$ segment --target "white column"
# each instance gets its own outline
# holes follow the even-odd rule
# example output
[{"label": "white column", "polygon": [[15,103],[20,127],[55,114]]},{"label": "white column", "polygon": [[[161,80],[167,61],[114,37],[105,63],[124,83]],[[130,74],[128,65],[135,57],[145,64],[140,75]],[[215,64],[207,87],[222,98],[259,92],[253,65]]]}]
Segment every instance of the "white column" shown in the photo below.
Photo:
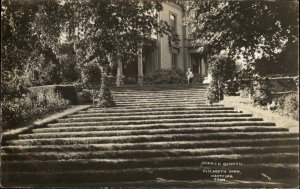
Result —
[{"label": "white column", "polygon": [[198,65],[198,72],[201,76],[201,69],[202,71],[201,66],[201,59],[198,59],[197,63]]},{"label": "white column", "polygon": [[138,83],[139,85],[143,85],[143,76],[144,78],[143,71],[143,65],[142,52],[142,48],[139,49],[138,60]]},{"label": "white column", "polygon": [[204,60],[202,57],[201,62],[202,72],[202,76],[203,76],[207,73],[208,73],[206,77],[204,79],[203,83],[207,83],[206,84],[210,83],[210,82],[212,79],[211,75],[207,72],[207,68]]},{"label": "white column", "polygon": [[201,75],[204,76],[206,71],[205,63],[203,58],[201,58],[201,66],[202,70],[201,68],[202,71]]},{"label": "white column", "polygon": [[118,59],[117,70],[116,84],[117,86],[121,86],[124,85],[123,78],[124,77],[123,74],[123,67],[121,59]]}]

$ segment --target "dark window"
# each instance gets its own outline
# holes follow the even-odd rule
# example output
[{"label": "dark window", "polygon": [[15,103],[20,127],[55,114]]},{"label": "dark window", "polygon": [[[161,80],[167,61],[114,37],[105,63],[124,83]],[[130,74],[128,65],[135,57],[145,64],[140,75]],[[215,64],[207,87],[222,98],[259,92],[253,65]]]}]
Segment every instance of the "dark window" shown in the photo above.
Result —
[{"label": "dark window", "polygon": [[176,32],[176,16],[174,14],[170,14],[170,26],[172,31],[175,32]]}]

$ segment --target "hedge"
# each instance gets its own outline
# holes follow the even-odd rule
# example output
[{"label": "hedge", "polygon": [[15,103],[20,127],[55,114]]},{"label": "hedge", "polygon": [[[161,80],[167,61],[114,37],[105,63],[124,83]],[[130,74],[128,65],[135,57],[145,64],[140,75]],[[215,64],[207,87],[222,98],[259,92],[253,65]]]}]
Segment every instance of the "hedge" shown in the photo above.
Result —
[{"label": "hedge", "polygon": [[153,75],[149,77],[145,77],[144,80],[145,84],[152,84],[156,85],[167,84],[183,84],[187,83],[187,79],[185,74],[182,70],[176,69],[160,69],[162,70],[157,70],[157,71],[153,73]]},{"label": "hedge", "polygon": [[30,91],[33,95],[37,95],[39,93],[47,93],[48,91],[52,91],[55,93],[59,93],[63,99],[69,100],[72,105],[77,105],[78,103],[78,99],[76,89],[73,85],[46,85],[42,86],[38,86],[29,88]]}]

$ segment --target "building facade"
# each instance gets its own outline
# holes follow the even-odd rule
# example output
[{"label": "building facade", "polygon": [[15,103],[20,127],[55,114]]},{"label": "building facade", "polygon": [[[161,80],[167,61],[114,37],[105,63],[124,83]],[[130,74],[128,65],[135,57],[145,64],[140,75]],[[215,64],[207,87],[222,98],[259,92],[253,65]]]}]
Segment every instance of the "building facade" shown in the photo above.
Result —
[{"label": "building facade", "polygon": [[[179,38],[179,43],[170,45],[169,40],[167,35],[153,35],[153,39],[155,40],[155,46],[150,47],[146,46],[142,48],[136,62],[130,65],[123,66],[121,61],[118,62],[117,73],[117,79],[121,80],[124,76],[128,80],[130,84],[138,83],[139,84],[143,84],[143,78],[147,76],[151,76],[155,71],[162,69],[179,69],[186,72],[188,68],[191,68],[194,74],[199,74],[203,77],[206,77],[208,73],[208,68],[207,59],[206,55],[202,55],[197,52],[195,48],[191,45],[193,39],[188,35],[187,29],[184,25],[183,22],[185,14],[181,6],[178,4],[171,1],[166,1],[162,3],[163,10],[158,13],[158,21],[162,20],[167,22],[170,26],[172,30],[178,34]],[[117,82],[117,84],[122,84],[122,82]]]}]

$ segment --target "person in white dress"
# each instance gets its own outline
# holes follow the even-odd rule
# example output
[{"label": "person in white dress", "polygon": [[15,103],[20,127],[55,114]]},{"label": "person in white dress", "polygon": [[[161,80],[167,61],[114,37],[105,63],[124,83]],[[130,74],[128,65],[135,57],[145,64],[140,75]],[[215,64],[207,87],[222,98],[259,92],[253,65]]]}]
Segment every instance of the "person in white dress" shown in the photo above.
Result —
[{"label": "person in white dress", "polygon": [[192,83],[193,77],[194,76],[191,70],[191,68],[188,68],[188,71],[186,73],[188,84]]}]

